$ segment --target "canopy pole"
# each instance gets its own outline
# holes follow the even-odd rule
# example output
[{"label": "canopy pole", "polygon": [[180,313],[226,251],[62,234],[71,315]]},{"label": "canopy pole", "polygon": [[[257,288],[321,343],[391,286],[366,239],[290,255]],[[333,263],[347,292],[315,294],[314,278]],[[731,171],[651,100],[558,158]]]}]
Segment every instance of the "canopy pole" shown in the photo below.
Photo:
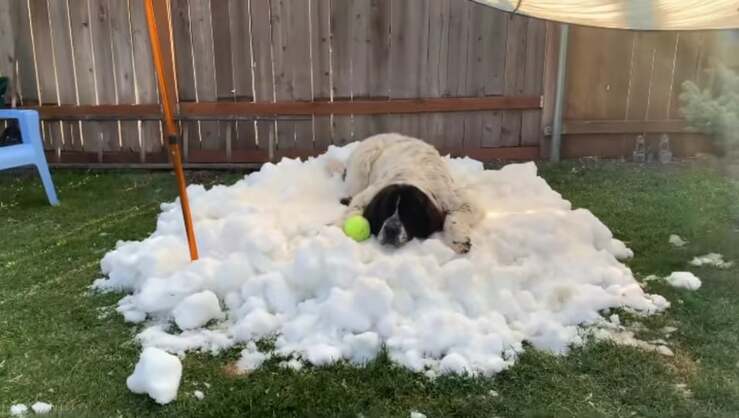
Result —
[{"label": "canopy pole", "polygon": [[169,89],[164,70],[164,62],[162,54],[161,42],[157,25],[153,0],[146,0],[145,7],[153,59],[156,71],[163,113],[164,123],[168,140],[168,145],[171,162],[176,175],[179,195],[191,260],[194,261],[198,259],[198,251],[194,231],[181,156],[180,147],[178,140],[178,131],[173,116],[173,112]]},{"label": "canopy pole", "polygon": [[560,161],[561,138],[563,113],[565,92],[566,70],[569,24],[561,24],[558,60],[558,65],[556,81],[556,92],[554,108],[552,135],[550,154],[550,161],[556,162]]}]

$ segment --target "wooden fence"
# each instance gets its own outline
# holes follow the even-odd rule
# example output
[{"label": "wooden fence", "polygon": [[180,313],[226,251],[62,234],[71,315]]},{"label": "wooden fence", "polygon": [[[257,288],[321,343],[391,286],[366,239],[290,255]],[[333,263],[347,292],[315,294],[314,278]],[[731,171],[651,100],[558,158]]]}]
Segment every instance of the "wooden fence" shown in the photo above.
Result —
[{"label": "wooden fence", "polygon": [[[398,131],[423,138],[445,150],[482,157],[505,156],[536,158],[541,134],[541,103],[545,29],[544,22],[505,14],[472,2],[453,0],[160,0],[169,15],[185,158],[189,162],[259,162],[285,155],[309,155],[322,151],[330,144],[341,144],[379,132]],[[42,105],[46,145],[54,162],[165,162],[158,116],[157,95],[142,0],[0,0],[0,13],[9,16],[12,33],[0,40],[0,51],[7,59],[0,71],[15,74],[19,91],[25,105]],[[108,106],[108,116],[93,115]]]},{"label": "wooden fence", "polygon": [[731,67],[737,65],[736,54],[727,53],[739,47],[735,31],[667,32],[641,32],[608,30],[573,26],[570,36],[566,97],[563,155],[571,157],[590,155],[613,157],[630,156],[637,134],[646,134],[648,146],[655,147],[660,134],[668,133],[679,154],[689,154],[710,149],[710,143],[706,138],[688,132],[685,123],[681,120],[679,95],[683,81],[691,80],[705,86],[711,83],[710,69],[720,62]]},{"label": "wooden fence", "polygon": [[[258,163],[286,156],[315,155],[331,144],[343,144],[379,132],[396,131],[424,138],[442,150],[483,159],[503,158],[530,159],[547,154],[547,129],[551,123],[557,46],[557,25],[505,13],[465,0],[155,0],[161,23],[169,28],[163,42],[171,54],[185,158],[188,163]],[[50,161],[60,163],[165,163],[157,91],[142,0],[0,0],[0,74],[11,74],[24,106],[39,106]],[[676,33],[644,33],[572,27],[568,60],[567,105],[563,156],[628,156],[636,133],[674,133],[681,145],[706,143],[686,134],[678,112],[679,85],[685,79],[700,80],[717,55],[715,41],[720,32]]]}]

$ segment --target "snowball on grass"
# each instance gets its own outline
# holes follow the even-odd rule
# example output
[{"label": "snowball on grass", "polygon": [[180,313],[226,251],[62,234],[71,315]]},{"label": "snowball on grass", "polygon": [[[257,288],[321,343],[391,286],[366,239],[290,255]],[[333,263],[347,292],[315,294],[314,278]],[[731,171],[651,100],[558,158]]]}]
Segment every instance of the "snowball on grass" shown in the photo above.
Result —
[{"label": "snowball on grass", "polygon": [[51,404],[43,402],[35,402],[31,407],[31,408],[35,414],[37,414],[41,415],[46,414],[50,412],[53,406]]},{"label": "snowball on grass", "polygon": [[694,266],[701,266],[705,265],[712,266],[722,269],[730,268],[734,265],[734,261],[725,261],[722,254],[716,253],[710,253],[702,256],[694,257],[689,263]]},{"label": "snowball on grass", "polygon": [[[100,266],[107,279],[97,282],[95,288],[128,292],[119,303],[120,312],[133,320],[148,318],[155,320],[136,336],[143,347],[159,347],[175,353],[198,350],[213,352],[246,344],[236,367],[252,371],[273,356],[288,360],[282,367],[318,366],[343,361],[362,366],[384,350],[393,363],[428,376],[456,373],[491,376],[513,365],[525,346],[565,355],[571,346],[581,344],[580,328],[591,326],[606,310],[617,307],[645,314],[659,313],[670,305],[662,296],[645,293],[623,261],[634,253],[587,209],[576,209],[538,175],[535,163],[510,164],[498,170],[485,170],[482,163],[466,158],[445,160],[456,183],[476,200],[485,215],[472,230],[472,250],[466,256],[454,253],[437,234],[424,241],[413,240],[397,250],[383,247],[373,237],[359,245],[334,224],[346,210],[338,201],[347,195],[343,181],[328,165],[345,162],[354,145],[331,147],[325,155],[304,161],[286,159],[269,165],[229,186],[188,186],[201,258],[190,263],[179,203],[163,203],[155,232],[145,240],[121,243],[104,257]],[[274,351],[261,353],[253,342],[269,338]],[[182,331],[168,329],[162,319],[173,318]],[[215,327],[203,328],[210,319],[224,319]]]},{"label": "snowball on grass", "polygon": [[24,404],[15,404],[10,407],[10,415],[13,416],[20,416],[25,415],[28,411],[28,407]]},{"label": "snowball on grass", "polygon": [[199,390],[195,390],[193,393],[193,395],[196,399],[201,400],[203,400],[205,396],[203,392]]},{"label": "snowball on grass", "polygon": [[416,411],[411,411],[410,414],[410,418],[426,418],[426,415],[420,412]]},{"label": "snowball on grass", "polygon": [[254,342],[249,342],[244,350],[242,350],[240,359],[236,362],[236,367],[239,372],[250,372],[260,367],[264,361],[269,359],[272,356],[259,351]]},{"label": "snowball on grass", "polygon": [[127,385],[130,390],[135,393],[142,394],[146,393],[159,404],[167,404],[176,398],[182,373],[182,366],[179,358],[153,346],[144,349],[136,366],[132,375],[127,378]]},{"label": "snowball on grass", "polygon": [[674,272],[665,278],[666,282],[674,287],[679,288],[684,288],[690,290],[696,290],[701,287],[701,280],[692,273],[690,272]]},{"label": "snowball on grass", "polygon": [[202,292],[193,294],[187,297],[176,306],[173,311],[174,320],[178,327],[183,330],[198,328],[203,326],[213,319],[222,319],[223,317],[218,298],[212,291],[207,290]]},{"label": "snowball on grass", "polygon": [[669,236],[668,242],[674,246],[677,247],[682,247],[688,243],[679,236],[675,234],[673,234]]}]

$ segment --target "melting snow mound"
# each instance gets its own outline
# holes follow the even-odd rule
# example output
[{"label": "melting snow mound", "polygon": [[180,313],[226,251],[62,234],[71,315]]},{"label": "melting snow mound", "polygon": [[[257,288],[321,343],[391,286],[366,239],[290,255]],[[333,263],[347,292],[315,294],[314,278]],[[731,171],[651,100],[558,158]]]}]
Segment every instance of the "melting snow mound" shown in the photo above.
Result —
[{"label": "melting snow mound", "polygon": [[[488,214],[473,232],[471,253],[457,256],[436,237],[423,241],[412,241],[400,249],[383,248],[374,239],[358,243],[345,236],[340,229],[330,225],[344,211],[338,200],[345,195],[341,178],[332,167],[348,158],[351,146],[330,148],[323,156],[303,162],[286,159],[278,164],[269,164],[231,186],[204,187],[193,184],[188,188],[201,258],[190,264],[179,202],[163,203],[154,234],[141,241],[121,242],[101,260],[105,278],[96,281],[93,288],[128,292],[117,308],[131,322],[149,321],[137,339],[145,347],[157,347],[176,354],[194,350],[218,351],[233,346],[245,347],[241,367],[250,370],[274,355],[296,370],[302,362],[319,365],[345,360],[359,365],[373,359],[383,348],[395,363],[431,375],[439,373],[464,373],[492,375],[512,365],[526,342],[540,349],[562,354],[583,341],[582,327],[602,319],[601,312],[615,306],[646,314],[662,311],[670,305],[662,296],[645,294],[630,271],[620,260],[633,255],[589,210],[575,209],[539,177],[534,163],[508,165],[499,170],[484,170],[481,163],[470,159],[446,159],[458,186],[467,188]],[[271,336],[275,350],[261,354],[252,342]],[[193,296],[205,292],[216,297],[196,297],[197,316],[188,311]]]}]

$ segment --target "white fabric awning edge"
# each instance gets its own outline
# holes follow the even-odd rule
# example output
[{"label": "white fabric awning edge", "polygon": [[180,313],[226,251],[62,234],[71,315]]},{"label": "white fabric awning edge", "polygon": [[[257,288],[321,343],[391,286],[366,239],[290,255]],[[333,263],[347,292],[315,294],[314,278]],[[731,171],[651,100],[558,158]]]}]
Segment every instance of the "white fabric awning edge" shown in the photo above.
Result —
[{"label": "white fabric awning edge", "polygon": [[565,0],[474,0],[472,1],[502,10],[541,19],[586,26],[620,29],[645,30],[694,30],[735,29],[739,28],[739,2],[735,0]]}]

